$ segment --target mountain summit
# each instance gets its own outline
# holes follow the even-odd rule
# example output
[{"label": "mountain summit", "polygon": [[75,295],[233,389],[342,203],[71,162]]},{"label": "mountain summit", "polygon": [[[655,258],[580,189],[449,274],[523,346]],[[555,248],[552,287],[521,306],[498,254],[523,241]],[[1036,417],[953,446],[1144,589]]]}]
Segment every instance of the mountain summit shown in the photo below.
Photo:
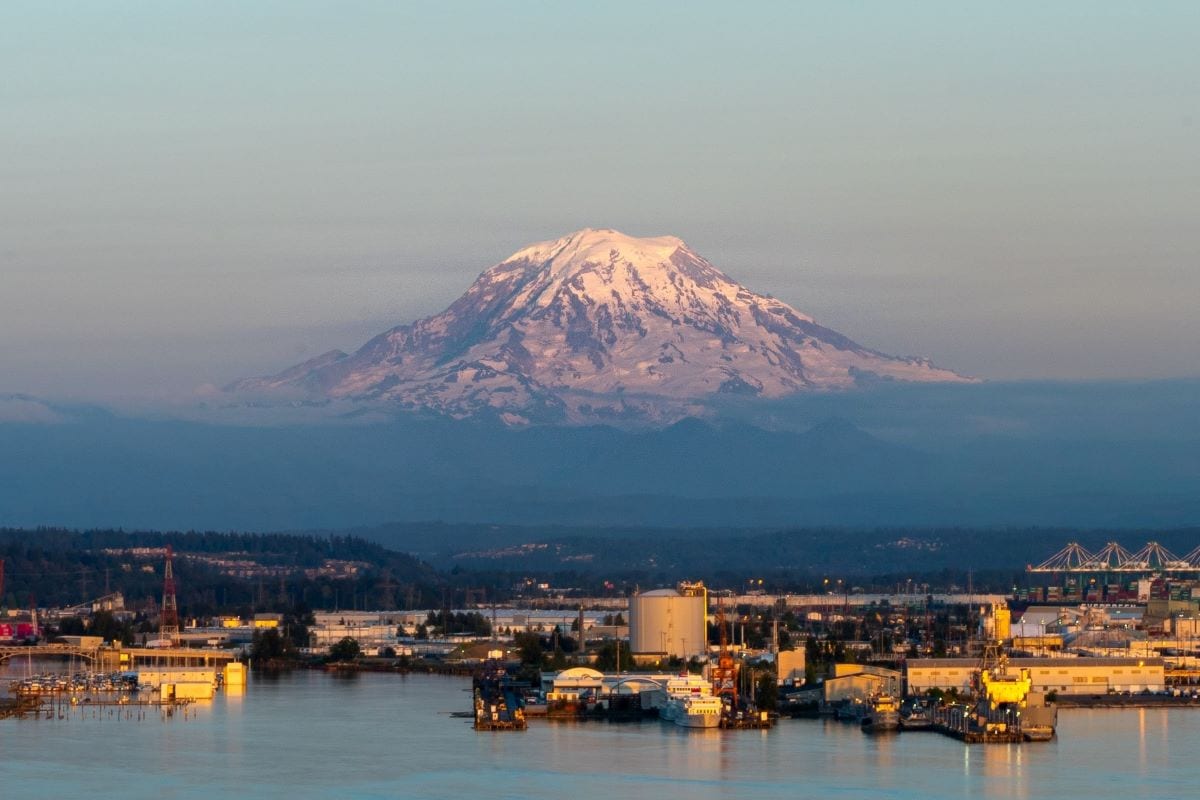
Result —
[{"label": "mountain summit", "polygon": [[512,424],[540,421],[584,422],[617,419],[666,421],[701,411],[705,399],[725,392],[774,397],[801,391],[843,389],[871,380],[958,382],[971,380],[919,358],[893,357],[861,346],[780,301],[753,292],[733,281],[675,237],[634,238],[612,230],[585,229],[553,241],[532,244],[484,272],[458,300],[440,314],[381,333],[352,355],[334,350],[272,376],[238,381],[227,390],[259,394],[298,392],[313,398],[358,400],[459,417],[492,415]]}]

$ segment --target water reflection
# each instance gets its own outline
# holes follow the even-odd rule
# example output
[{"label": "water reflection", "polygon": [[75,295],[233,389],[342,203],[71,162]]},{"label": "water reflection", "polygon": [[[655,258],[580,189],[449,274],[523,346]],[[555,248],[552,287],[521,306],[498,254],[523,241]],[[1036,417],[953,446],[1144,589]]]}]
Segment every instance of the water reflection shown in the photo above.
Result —
[{"label": "water reflection", "polygon": [[1147,761],[1147,750],[1146,709],[1137,709],[1138,723],[1139,762],[1141,769],[1143,776],[1148,768]]},{"label": "water reflection", "polygon": [[1000,744],[996,745],[981,745],[975,748],[967,747],[977,751],[977,763],[981,763],[984,785],[990,790],[994,788],[1002,788],[996,795],[1007,797],[1026,798],[1030,796],[1029,788],[1021,767],[1023,752],[1027,745],[1019,744]]},{"label": "water reflection", "polygon": [[[85,796],[90,787],[103,786],[128,797],[208,798],[216,790],[243,797],[516,797],[582,800],[685,797],[766,800],[812,796],[913,798],[1087,796],[1188,797],[1200,779],[1193,743],[1200,734],[1200,711],[1063,711],[1059,739],[1046,744],[969,746],[929,732],[871,736],[850,725],[824,720],[784,720],[772,731],[689,731],[652,720],[629,724],[532,722],[528,732],[515,734],[476,733],[466,720],[448,715],[470,707],[469,681],[451,678],[363,674],[351,679],[304,671],[273,676],[255,674],[247,688],[229,687],[210,704],[196,705],[184,720],[98,718],[0,722],[6,766],[3,796]],[[129,753],[137,753],[140,775],[130,780]]]}]

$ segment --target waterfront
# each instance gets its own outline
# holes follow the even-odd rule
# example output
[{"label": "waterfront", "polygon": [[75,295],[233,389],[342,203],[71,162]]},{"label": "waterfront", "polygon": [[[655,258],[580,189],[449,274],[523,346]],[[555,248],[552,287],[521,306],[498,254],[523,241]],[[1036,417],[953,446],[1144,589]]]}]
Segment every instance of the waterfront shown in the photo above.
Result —
[{"label": "waterfront", "polygon": [[177,719],[117,720],[103,717],[61,720],[9,720],[0,724],[5,797],[63,796],[201,798],[224,790],[241,797],[496,798],[721,798],[886,797],[890,798],[1100,796],[1177,797],[1188,795],[1200,779],[1196,758],[1200,715],[1190,710],[1073,710],[1061,715],[1058,740],[1049,743],[1008,746],[968,746],[934,734],[866,735],[853,726],[817,720],[783,720],[773,731],[689,731],[652,721],[632,724],[534,722],[526,733],[476,733],[467,720],[449,716],[470,708],[469,679],[365,674],[342,677],[301,670],[274,678],[254,677],[244,695],[223,694]]}]

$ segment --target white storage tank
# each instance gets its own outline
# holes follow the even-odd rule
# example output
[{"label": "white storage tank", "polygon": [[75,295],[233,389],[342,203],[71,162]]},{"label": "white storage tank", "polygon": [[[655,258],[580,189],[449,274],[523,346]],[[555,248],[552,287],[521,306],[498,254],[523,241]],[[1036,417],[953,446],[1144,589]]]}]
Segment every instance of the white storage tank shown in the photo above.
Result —
[{"label": "white storage tank", "polygon": [[707,647],[707,607],[706,592],[702,584],[681,584],[680,589],[663,589],[644,592],[631,597],[629,610],[630,646],[634,655],[688,658],[706,653]]}]

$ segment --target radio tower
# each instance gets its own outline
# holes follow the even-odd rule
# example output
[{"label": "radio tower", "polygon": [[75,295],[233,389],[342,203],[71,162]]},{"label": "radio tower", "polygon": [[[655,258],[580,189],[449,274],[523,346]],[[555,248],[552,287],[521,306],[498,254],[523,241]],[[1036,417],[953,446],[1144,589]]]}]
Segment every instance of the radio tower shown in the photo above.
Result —
[{"label": "radio tower", "polygon": [[176,588],[173,573],[173,552],[171,546],[167,544],[164,576],[163,597],[160,618],[160,638],[165,640],[171,645],[175,644],[179,635],[179,620],[176,597]]}]

